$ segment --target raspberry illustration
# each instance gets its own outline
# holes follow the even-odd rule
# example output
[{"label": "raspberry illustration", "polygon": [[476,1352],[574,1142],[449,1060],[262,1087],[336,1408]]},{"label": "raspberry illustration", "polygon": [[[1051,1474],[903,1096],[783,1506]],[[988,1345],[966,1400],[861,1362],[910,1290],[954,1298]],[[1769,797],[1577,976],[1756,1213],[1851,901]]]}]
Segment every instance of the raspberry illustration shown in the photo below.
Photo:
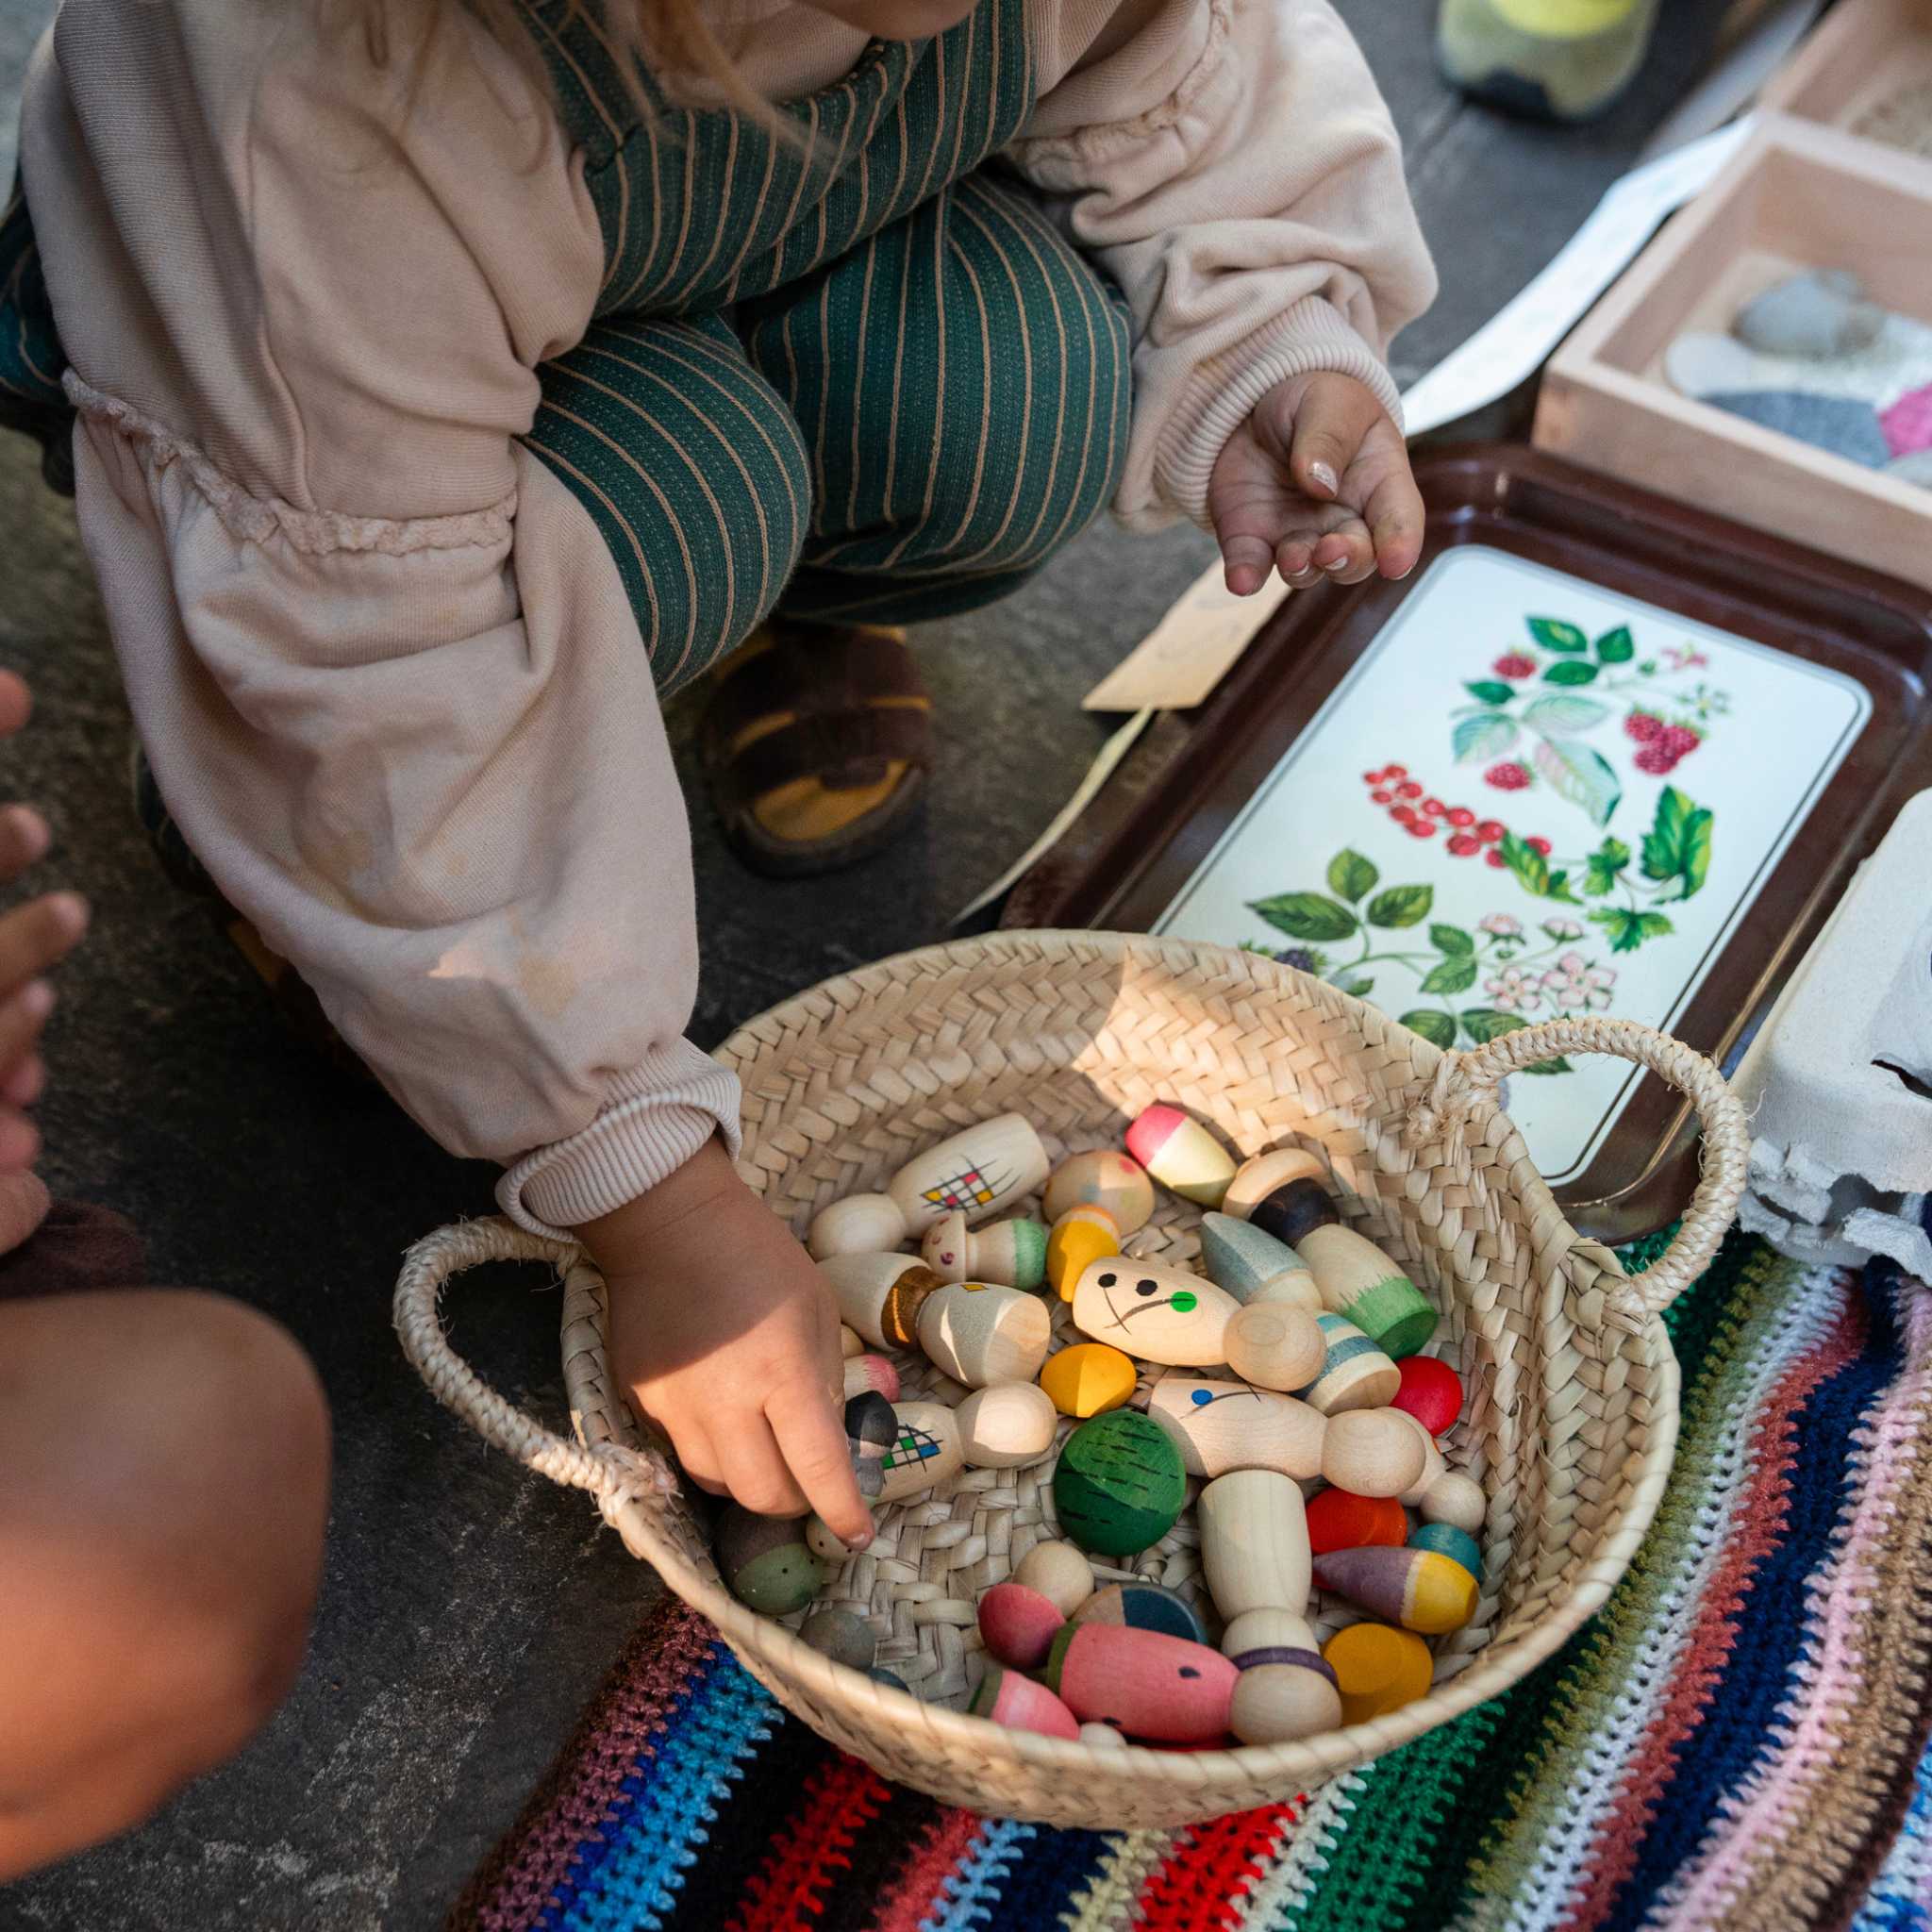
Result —
[{"label": "raspberry illustration", "polygon": [[1652,775],[1666,775],[1674,770],[1678,761],[1679,755],[1660,743],[1648,743],[1636,756],[1633,761],[1638,770]]},{"label": "raspberry illustration", "polygon": [[1493,788],[1506,791],[1515,791],[1527,788],[1531,782],[1530,774],[1524,766],[1515,760],[1506,760],[1491,767],[1484,774],[1485,781]]},{"label": "raspberry illustration", "polygon": [[1679,758],[1696,749],[1703,740],[1694,729],[1679,724],[1674,724],[1666,727],[1656,741],[1662,748]]},{"label": "raspberry illustration", "polygon": [[1655,741],[1667,729],[1661,717],[1640,710],[1633,710],[1625,719],[1624,728],[1628,736],[1641,743],[1647,743]]},{"label": "raspberry illustration", "polygon": [[1498,676],[1508,679],[1517,679],[1532,675],[1537,668],[1536,660],[1521,654],[1507,654],[1494,661],[1491,668]]}]

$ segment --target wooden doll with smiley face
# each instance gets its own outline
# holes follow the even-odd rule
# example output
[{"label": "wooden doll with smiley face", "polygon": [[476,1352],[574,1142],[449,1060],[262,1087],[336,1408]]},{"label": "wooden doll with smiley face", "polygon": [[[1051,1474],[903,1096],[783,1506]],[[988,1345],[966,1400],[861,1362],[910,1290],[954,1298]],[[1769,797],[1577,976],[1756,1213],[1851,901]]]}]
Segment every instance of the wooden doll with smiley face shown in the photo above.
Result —
[{"label": "wooden doll with smiley face", "polygon": [[1122,1257],[1105,1257],[1087,1267],[1074,1288],[1072,1313],[1075,1325],[1093,1340],[1107,1342],[1141,1360],[1169,1366],[1202,1367],[1229,1363],[1243,1379],[1274,1390],[1302,1389],[1321,1372],[1327,1351],[1317,1322],[1306,1309],[1290,1304],[1257,1303],[1246,1307],[1207,1279],[1187,1272]]}]

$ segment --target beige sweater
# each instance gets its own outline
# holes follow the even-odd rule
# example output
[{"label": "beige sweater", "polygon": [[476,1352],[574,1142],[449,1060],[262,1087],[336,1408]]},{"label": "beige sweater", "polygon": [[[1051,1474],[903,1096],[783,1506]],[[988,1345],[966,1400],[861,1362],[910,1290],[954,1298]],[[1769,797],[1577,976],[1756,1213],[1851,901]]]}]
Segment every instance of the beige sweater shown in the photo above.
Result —
[{"label": "beige sweater", "polygon": [[[423,1125],[453,1152],[503,1162],[502,1205],[528,1226],[570,1225],[623,1204],[738,1122],[733,1078],[685,1040],[698,970],[688,832],[645,652],[616,569],[588,512],[517,441],[538,404],[537,366],[580,338],[604,266],[580,160],[518,66],[455,8],[405,116],[358,31],[326,31],[319,0],[67,0],[28,76],[22,162],[78,407],[77,506],[141,733],[172,811],[223,890],[314,986],[333,1022]],[[1310,368],[1356,374],[1394,407],[1385,345],[1435,289],[1404,186],[1397,138],[1355,45],[1324,0],[1138,0],[1097,61],[1116,0],[1036,0],[1029,20],[1042,92],[1012,158],[1124,289],[1136,322],[1134,427],[1118,513],[1138,525],[1202,512],[1208,475],[1226,436],[1268,386]],[[774,99],[828,85],[854,62],[864,37],[791,0],[768,0],[747,43],[746,73]]]}]

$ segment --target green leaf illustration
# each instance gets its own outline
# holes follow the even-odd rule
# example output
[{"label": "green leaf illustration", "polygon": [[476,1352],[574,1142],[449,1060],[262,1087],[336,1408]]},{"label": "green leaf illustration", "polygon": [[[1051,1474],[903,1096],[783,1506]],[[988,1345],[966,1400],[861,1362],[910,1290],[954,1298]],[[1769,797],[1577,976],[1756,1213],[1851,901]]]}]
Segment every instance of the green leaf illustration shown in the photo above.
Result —
[{"label": "green leaf illustration", "polygon": [[1557,736],[1580,734],[1592,728],[1609,716],[1609,708],[1598,701],[1563,692],[1552,692],[1537,697],[1523,711],[1523,723],[1536,730]]},{"label": "green leaf illustration", "polygon": [[1462,1029],[1473,1041],[1479,1045],[1524,1027],[1528,1023],[1523,1016],[1489,1008],[1463,1009],[1459,1016]]},{"label": "green leaf illustration", "polygon": [[1338,897],[1352,903],[1359,900],[1375,886],[1379,878],[1378,870],[1367,858],[1352,849],[1344,848],[1332,858],[1327,869],[1326,881],[1330,889]]},{"label": "green leaf illustration", "polygon": [[1523,1073],[1535,1075],[1547,1075],[1566,1074],[1574,1071],[1572,1063],[1561,1056],[1553,1058],[1530,1063],[1520,1069]]},{"label": "green leaf illustration", "polygon": [[1601,896],[1613,890],[1617,880],[1629,862],[1631,855],[1628,846],[1613,837],[1607,837],[1597,850],[1588,858],[1584,891],[1592,896]]},{"label": "green leaf illustration", "polygon": [[1453,956],[1444,958],[1429,972],[1421,983],[1421,991],[1426,994],[1451,994],[1465,991],[1474,983],[1478,969],[1474,957]]},{"label": "green leaf illustration", "polygon": [[1446,924],[1431,924],[1429,935],[1431,942],[1441,952],[1446,955],[1472,955],[1475,950],[1475,941],[1472,935],[1460,927]]},{"label": "green leaf illustration", "polygon": [[1589,915],[1591,922],[1599,925],[1609,935],[1611,953],[1628,953],[1637,950],[1646,940],[1671,934],[1674,930],[1671,921],[1663,914],[1654,911],[1605,907],[1592,909]]},{"label": "green leaf illustration", "polygon": [[1500,757],[1510,749],[1518,736],[1518,726],[1507,718],[1493,712],[1478,712],[1458,720],[1452,730],[1452,751],[1457,763],[1478,762]]},{"label": "green leaf illustration", "polygon": [[1447,1050],[1453,1046],[1456,1036],[1456,1022],[1450,1014],[1435,1008],[1418,1008],[1401,1015],[1399,1023],[1441,1049]]},{"label": "green leaf illustration", "polygon": [[1538,743],[1533,758],[1539,770],[1563,798],[1583,809],[1599,828],[1607,824],[1622,797],[1621,784],[1613,769],[1603,757],[1588,745],[1545,738]]},{"label": "green leaf illustration", "polygon": [[1589,684],[1596,677],[1598,669],[1595,664],[1578,659],[1562,659],[1551,664],[1542,674],[1545,682],[1560,686],[1580,686]]},{"label": "green leaf illustration", "polygon": [[1340,990],[1357,998],[1365,998],[1373,991],[1374,981],[1372,976],[1355,976],[1345,969],[1331,975],[1330,982]]},{"label": "green leaf illustration", "polygon": [[1356,914],[1347,907],[1315,892],[1295,892],[1277,895],[1251,903],[1248,908],[1278,930],[1293,938],[1314,941],[1335,941],[1347,939],[1359,929]]},{"label": "green leaf illustration", "polygon": [[1506,864],[1526,890],[1538,896],[1545,896],[1549,888],[1550,871],[1546,859],[1515,832],[1506,832],[1499,847]]},{"label": "green leaf illustration", "polygon": [[1499,706],[1508,703],[1515,694],[1514,688],[1507,683],[1494,680],[1479,680],[1466,683],[1465,689],[1485,705]]},{"label": "green leaf illustration", "polygon": [[1666,787],[1659,798],[1652,827],[1642,840],[1642,870],[1646,877],[1658,882],[1677,882],[1677,891],[1669,896],[1686,900],[1703,887],[1710,865],[1714,819],[1710,810],[1695,807],[1676,787]]},{"label": "green leaf illustration", "polygon": [[1596,640],[1593,648],[1596,657],[1602,664],[1623,664],[1631,660],[1635,654],[1634,641],[1628,625],[1618,625]]},{"label": "green leaf illustration", "polygon": [[1577,625],[1558,620],[1532,617],[1527,620],[1529,631],[1539,643],[1551,650],[1566,653],[1580,653],[1588,648],[1588,637]]},{"label": "green leaf illustration", "polygon": [[1551,872],[1544,895],[1554,901],[1571,905],[1579,905],[1583,903],[1569,886],[1567,872],[1563,871]]},{"label": "green leaf illustration", "polygon": [[1410,885],[1388,889],[1371,901],[1366,909],[1368,924],[1378,927],[1396,928],[1415,925],[1427,917],[1433,903],[1433,887],[1428,885]]}]

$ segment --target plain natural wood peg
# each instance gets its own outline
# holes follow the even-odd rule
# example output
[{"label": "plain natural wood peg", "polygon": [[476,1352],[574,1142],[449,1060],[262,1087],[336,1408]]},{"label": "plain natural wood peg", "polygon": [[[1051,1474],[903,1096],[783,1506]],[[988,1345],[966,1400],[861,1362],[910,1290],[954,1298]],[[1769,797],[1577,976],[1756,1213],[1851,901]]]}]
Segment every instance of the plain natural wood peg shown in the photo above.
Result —
[{"label": "plain natural wood peg", "polygon": [[827,1206],[812,1220],[806,1243],[813,1258],[822,1262],[838,1255],[880,1253],[895,1249],[906,1237],[905,1216],[897,1204],[888,1196],[874,1193],[847,1196]]},{"label": "plain natural wood peg", "polygon": [[925,1234],[921,1251],[923,1260],[941,1280],[951,1283],[977,1280],[1033,1291],[1042,1285],[1045,1275],[1048,1231],[1042,1224],[1025,1218],[1001,1221],[976,1232],[968,1229],[966,1214],[957,1209],[949,1211]]},{"label": "plain natural wood peg", "polygon": [[1231,1620],[1257,1609],[1282,1609],[1300,1614],[1308,1600],[1311,1561],[1302,1493],[1295,1480],[1274,1471],[1242,1470],[1217,1478],[1202,1491],[1196,1507],[1203,1567],[1211,1595],[1224,1619]]}]

